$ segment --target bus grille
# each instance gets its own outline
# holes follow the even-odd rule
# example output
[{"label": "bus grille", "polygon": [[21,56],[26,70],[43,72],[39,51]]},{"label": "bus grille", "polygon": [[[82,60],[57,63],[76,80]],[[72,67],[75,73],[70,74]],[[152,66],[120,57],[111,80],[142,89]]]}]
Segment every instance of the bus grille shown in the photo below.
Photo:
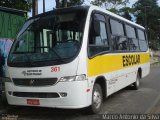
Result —
[{"label": "bus grille", "polygon": [[39,79],[35,78],[31,79],[32,78],[28,79],[25,79],[13,78],[13,81],[15,85],[20,86],[36,86],[34,87],[39,86],[48,86],[56,84],[58,80],[57,78],[53,78]]},{"label": "bus grille", "polygon": [[26,92],[13,92],[13,96],[20,97],[25,97],[38,98],[56,98],[60,97],[58,93],[40,93]]}]

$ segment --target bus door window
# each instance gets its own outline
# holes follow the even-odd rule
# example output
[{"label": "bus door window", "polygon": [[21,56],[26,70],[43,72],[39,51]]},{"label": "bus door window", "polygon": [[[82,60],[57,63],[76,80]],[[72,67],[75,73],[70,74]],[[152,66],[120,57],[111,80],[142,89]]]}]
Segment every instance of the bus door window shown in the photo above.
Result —
[{"label": "bus door window", "polygon": [[109,50],[109,42],[107,34],[106,24],[105,21],[105,17],[103,15],[99,14],[94,14],[94,18],[93,16],[92,21],[90,28],[89,44],[89,56],[93,56],[99,53],[104,52]]}]

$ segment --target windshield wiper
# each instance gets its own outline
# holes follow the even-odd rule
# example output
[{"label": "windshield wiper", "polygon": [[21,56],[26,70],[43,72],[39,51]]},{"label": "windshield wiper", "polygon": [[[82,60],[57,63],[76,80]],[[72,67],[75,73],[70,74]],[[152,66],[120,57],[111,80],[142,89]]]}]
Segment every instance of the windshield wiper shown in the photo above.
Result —
[{"label": "windshield wiper", "polygon": [[59,59],[59,61],[60,59],[63,63],[64,61],[60,55],[53,49],[55,48],[50,49],[52,48],[49,49],[54,53],[55,53],[55,54]]},{"label": "windshield wiper", "polygon": [[61,56],[53,49],[55,48],[51,48],[48,46],[42,46],[38,47],[39,46],[33,48],[49,48],[49,50],[51,50],[58,58],[60,60],[63,62],[65,62]]},{"label": "windshield wiper", "polygon": [[33,53],[31,52],[14,52],[11,54],[20,54],[29,53]]},{"label": "windshield wiper", "polygon": [[28,61],[26,62],[28,62],[30,66],[34,66],[35,64],[35,62],[31,60],[29,54],[26,54],[26,55]]},{"label": "windshield wiper", "polygon": [[[26,59],[27,57],[27,62],[25,59],[25,62],[29,63],[30,67],[31,66],[36,64],[30,59],[30,57],[28,53],[33,53],[31,52],[14,52],[11,54],[21,54],[25,55]],[[26,53],[28,54],[23,54]]]}]

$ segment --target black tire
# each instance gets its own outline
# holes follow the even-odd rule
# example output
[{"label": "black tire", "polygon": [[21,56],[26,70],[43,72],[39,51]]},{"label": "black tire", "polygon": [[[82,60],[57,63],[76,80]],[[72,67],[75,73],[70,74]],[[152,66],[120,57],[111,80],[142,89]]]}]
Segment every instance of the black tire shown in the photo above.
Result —
[{"label": "black tire", "polygon": [[140,85],[140,75],[137,71],[137,75],[136,82],[133,83],[133,88],[134,90],[138,90]]},{"label": "black tire", "polygon": [[103,96],[101,86],[98,84],[96,82],[93,88],[92,97],[92,103],[90,107],[89,105],[88,111],[90,114],[94,114],[98,113],[101,109],[101,108],[103,101]]}]

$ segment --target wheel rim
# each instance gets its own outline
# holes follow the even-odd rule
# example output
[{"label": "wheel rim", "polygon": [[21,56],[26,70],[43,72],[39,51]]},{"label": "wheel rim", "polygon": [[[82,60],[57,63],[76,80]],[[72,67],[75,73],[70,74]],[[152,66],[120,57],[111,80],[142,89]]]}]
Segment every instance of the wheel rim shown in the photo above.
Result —
[{"label": "wheel rim", "polygon": [[93,103],[96,109],[97,107],[97,109],[100,108],[102,100],[102,98],[100,92],[97,90],[95,90],[93,96]]}]

